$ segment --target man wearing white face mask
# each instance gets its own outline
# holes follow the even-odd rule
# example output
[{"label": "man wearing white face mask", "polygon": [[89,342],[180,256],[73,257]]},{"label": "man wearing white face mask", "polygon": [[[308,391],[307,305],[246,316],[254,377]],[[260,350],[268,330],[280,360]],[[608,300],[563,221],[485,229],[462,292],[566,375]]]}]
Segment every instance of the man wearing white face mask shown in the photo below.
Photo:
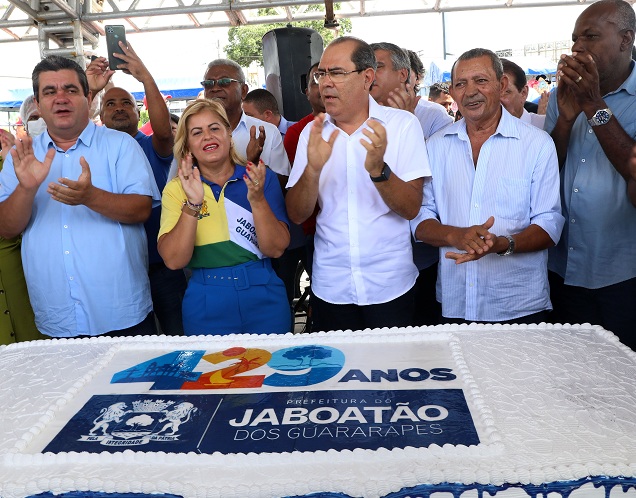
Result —
[{"label": "man wearing white face mask", "polygon": [[46,129],[46,124],[38,111],[33,94],[24,100],[20,108],[19,114],[25,129],[25,130],[29,136],[34,137],[43,133]]}]

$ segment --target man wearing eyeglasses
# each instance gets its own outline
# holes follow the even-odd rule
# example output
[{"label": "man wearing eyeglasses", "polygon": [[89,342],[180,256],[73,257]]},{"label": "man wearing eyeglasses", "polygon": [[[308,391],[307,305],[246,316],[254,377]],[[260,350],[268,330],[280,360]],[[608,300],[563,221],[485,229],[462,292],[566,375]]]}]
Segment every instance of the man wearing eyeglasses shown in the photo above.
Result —
[{"label": "man wearing eyeglasses", "polygon": [[413,287],[418,274],[412,256],[408,220],[416,216],[421,204],[424,179],[430,175],[425,143],[417,119],[406,111],[380,106],[370,96],[370,87],[375,78],[376,62],[373,50],[366,42],[352,37],[343,37],[335,40],[326,48],[315,75],[327,114],[320,114],[301,133],[293,168],[288,184],[287,205],[290,220],[300,224],[311,215],[317,202],[320,209],[317,218],[312,284],[314,330],[359,329],[410,325],[414,307]]},{"label": "man wearing eyeglasses", "polygon": [[232,138],[238,152],[254,163],[258,162],[259,158],[272,170],[281,176],[285,177],[289,176],[290,166],[283,144],[281,135],[276,126],[256,118],[249,116],[243,112],[242,101],[248,93],[248,88],[242,68],[234,61],[227,59],[217,59],[209,63],[204,79],[201,83],[204,88],[205,98],[218,100],[225,108],[232,130]]}]

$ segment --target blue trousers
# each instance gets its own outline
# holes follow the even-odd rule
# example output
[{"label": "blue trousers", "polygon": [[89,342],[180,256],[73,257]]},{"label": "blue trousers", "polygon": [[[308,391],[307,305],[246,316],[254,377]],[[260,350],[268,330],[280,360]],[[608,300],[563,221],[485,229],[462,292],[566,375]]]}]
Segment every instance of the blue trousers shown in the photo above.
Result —
[{"label": "blue trousers", "polygon": [[213,334],[218,335],[245,333],[262,334],[291,332],[291,313],[283,283],[273,270],[269,258],[235,266],[212,269],[193,269],[183,301],[183,321],[185,335]]}]

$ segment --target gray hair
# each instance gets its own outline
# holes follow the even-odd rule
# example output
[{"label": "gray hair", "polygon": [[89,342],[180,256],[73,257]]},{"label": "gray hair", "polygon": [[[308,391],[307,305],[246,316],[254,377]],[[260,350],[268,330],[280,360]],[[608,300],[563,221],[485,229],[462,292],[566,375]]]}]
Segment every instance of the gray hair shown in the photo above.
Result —
[{"label": "gray hair", "polygon": [[370,45],[361,39],[351,36],[343,36],[333,40],[328,46],[336,45],[347,42],[353,42],[357,45],[351,56],[351,60],[354,64],[357,71],[362,71],[368,68],[372,68],[374,71],[377,70],[377,63],[374,52]]},{"label": "gray hair", "polygon": [[454,71],[457,62],[470,60],[481,57],[486,56],[490,58],[492,66],[498,80],[501,80],[504,72],[502,63],[499,57],[495,53],[490,50],[481,48],[474,48],[463,53],[459,57],[453,64],[451,71],[451,84],[453,83]]},{"label": "gray hair", "polygon": [[636,31],[636,16],[633,7],[627,2],[623,0],[601,0],[591,5],[588,8],[595,6],[610,6],[614,8],[614,13],[610,16],[612,21],[617,27],[619,31],[626,30]]},{"label": "gray hair", "polygon": [[216,59],[207,64],[207,68],[209,69],[213,67],[220,66],[229,66],[235,69],[237,74],[237,78],[241,84],[244,84],[246,79],[244,72],[240,65],[234,61],[229,59]]},{"label": "gray hair", "polygon": [[392,43],[386,42],[380,42],[378,43],[373,43],[369,46],[375,51],[382,50],[389,52],[393,68],[392,69],[396,71],[403,69],[410,71],[411,68],[410,59],[407,53],[400,47]]}]

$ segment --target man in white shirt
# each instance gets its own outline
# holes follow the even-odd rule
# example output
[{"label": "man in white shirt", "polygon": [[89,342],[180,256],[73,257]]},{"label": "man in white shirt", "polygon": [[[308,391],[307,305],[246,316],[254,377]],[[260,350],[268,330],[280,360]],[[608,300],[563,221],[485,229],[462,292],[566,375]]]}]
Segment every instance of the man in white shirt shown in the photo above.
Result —
[{"label": "man in white shirt", "polygon": [[513,62],[506,59],[501,59],[504,71],[504,75],[507,81],[507,85],[501,96],[501,102],[509,113],[525,122],[543,130],[546,117],[546,114],[537,114],[528,112],[524,107],[528,94],[529,89],[525,73],[522,68]]},{"label": "man in white shirt", "polygon": [[558,242],[564,222],[560,208],[558,164],[555,145],[546,133],[511,116],[500,104],[500,95],[506,84],[500,60],[492,51],[474,48],[460,56],[452,70],[451,93],[464,118],[434,136],[427,143],[433,181],[425,186],[424,204],[418,218],[411,223],[417,239],[441,248],[437,292],[445,321],[456,322],[471,321],[529,323],[548,321],[548,310],[552,309],[547,278],[547,249]]},{"label": "man in white shirt", "polygon": [[315,74],[327,113],[318,115],[302,132],[289,181],[286,200],[289,217],[294,223],[301,223],[312,214],[317,202],[320,208],[317,218],[312,284],[314,330],[358,329],[410,325],[414,305],[413,286],[417,277],[417,269],[413,263],[408,220],[416,216],[421,202],[424,179],[430,175],[424,139],[417,119],[408,112],[378,105],[369,95],[370,87],[375,78],[376,62],[373,50],[364,41],[351,37],[335,39],[326,49]]},{"label": "man in white shirt", "polygon": [[276,126],[283,137],[289,127],[296,123],[287,120],[280,113],[276,97],[266,89],[259,88],[249,92],[244,99],[242,105],[243,111],[248,115],[267,122]]},{"label": "man in white shirt", "polygon": [[232,138],[238,152],[252,162],[257,163],[260,158],[271,170],[284,177],[289,176],[290,166],[283,144],[281,135],[276,126],[245,114],[242,108],[242,101],[248,93],[248,87],[245,82],[245,76],[241,67],[235,62],[228,59],[218,59],[209,63],[204,79],[201,83],[204,88],[205,98],[216,99],[223,104],[232,128]]}]

